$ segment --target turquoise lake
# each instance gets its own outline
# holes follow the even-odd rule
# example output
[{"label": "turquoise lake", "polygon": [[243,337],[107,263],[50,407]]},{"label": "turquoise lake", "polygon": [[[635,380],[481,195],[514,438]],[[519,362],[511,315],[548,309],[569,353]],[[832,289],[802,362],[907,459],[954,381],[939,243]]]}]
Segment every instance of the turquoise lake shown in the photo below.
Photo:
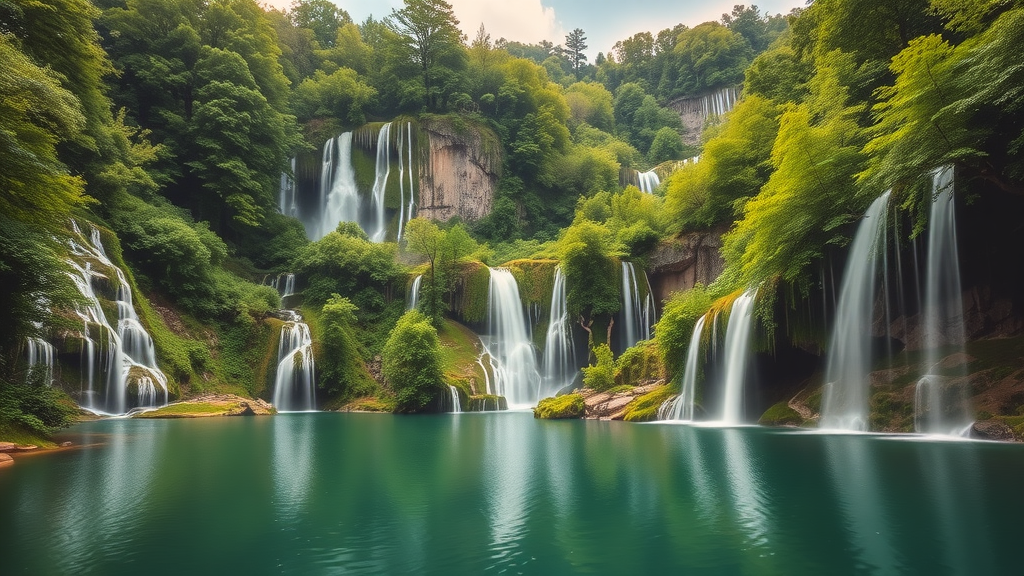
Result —
[{"label": "turquoise lake", "polygon": [[1022,545],[1024,446],[874,435],[831,435],[807,431],[585,421],[535,421],[529,412],[427,416],[313,413],[269,417],[184,420],[108,420],[77,425],[59,437],[81,447],[53,454],[24,457],[0,473],[0,560],[4,574],[146,575],[175,574],[572,574],[843,575],[847,574],[994,575],[1024,573]]}]

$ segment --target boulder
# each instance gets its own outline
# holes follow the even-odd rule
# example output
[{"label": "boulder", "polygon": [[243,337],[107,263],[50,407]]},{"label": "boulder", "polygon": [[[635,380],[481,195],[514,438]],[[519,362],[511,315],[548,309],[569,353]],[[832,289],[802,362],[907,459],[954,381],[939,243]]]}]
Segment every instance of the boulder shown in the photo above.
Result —
[{"label": "boulder", "polygon": [[8,454],[4,453],[0,453],[0,468],[8,466],[13,465],[14,459]]},{"label": "boulder", "polygon": [[1011,427],[1002,421],[991,419],[993,420],[987,420],[975,422],[972,426],[970,432],[970,437],[981,439],[1006,441],[1015,439],[1013,431]]},{"label": "boulder", "polygon": [[0,442],[0,453],[11,452],[16,451],[16,445],[11,442]]}]

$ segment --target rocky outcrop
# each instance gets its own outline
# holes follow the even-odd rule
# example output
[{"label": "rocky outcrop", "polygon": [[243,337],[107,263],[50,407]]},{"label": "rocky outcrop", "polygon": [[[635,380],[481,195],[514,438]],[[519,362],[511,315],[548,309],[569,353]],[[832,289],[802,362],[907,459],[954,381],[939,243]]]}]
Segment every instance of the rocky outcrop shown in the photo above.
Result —
[{"label": "rocky outcrop", "polygon": [[721,255],[722,240],[721,236],[724,230],[713,230],[708,232],[687,234],[659,244],[650,256],[648,262],[648,275],[657,303],[669,298],[673,292],[689,290],[697,283],[707,285],[714,281],[724,270],[725,262]]},{"label": "rocky outcrop", "polygon": [[491,212],[501,165],[501,147],[499,139],[489,128],[481,125],[471,124],[459,119],[439,118],[421,121],[421,136],[426,138],[426,144],[421,146],[419,181],[417,192],[417,215],[437,221],[446,221],[457,216],[466,221],[477,221]]},{"label": "rocky outcrop", "polygon": [[276,413],[276,409],[269,403],[261,399],[251,399],[229,394],[207,394],[181,402],[177,402],[155,410],[139,413],[133,417],[140,418],[192,418],[203,417],[236,416],[271,415]]},{"label": "rocky outcrop", "polygon": [[986,420],[973,423],[970,432],[970,437],[990,440],[1011,441],[1015,439],[1012,428],[1005,423],[997,420]]},{"label": "rocky outcrop", "polygon": [[0,468],[7,467],[5,466],[13,465],[14,461],[12,457],[5,453],[0,453]]},{"label": "rocky outcrop", "polygon": [[686,145],[699,146],[701,142],[701,133],[708,118],[712,116],[719,116],[730,110],[736,103],[739,93],[739,87],[728,87],[699,95],[681,98],[669,102],[668,107],[679,113],[684,128],[683,141]]},{"label": "rocky outcrop", "polygon": [[622,420],[625,415],[627,405],[639,397],[652,391],[664,384],[660,381],[615,392],[608,391],[602,392],[591,389],[585,389],[575,392],[583,397],[585,405],[585,417],[589,419],[612,420]]}]

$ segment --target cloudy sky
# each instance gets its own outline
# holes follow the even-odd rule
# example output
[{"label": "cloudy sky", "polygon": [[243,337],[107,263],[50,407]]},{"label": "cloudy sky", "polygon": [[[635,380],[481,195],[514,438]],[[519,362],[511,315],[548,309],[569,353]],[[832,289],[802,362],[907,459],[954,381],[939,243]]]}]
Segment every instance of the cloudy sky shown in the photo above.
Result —
[{"label": "cloudy sky", "polygon": [[[563,45],[565,35],[574,28],[582,28],[587,35],[588,53],[591,63],[598,52],[608,52],[615,42],[642,31],[657,32],[681,23],[691,26],[710,20],[717,20],[741,0],[448,0],[460,22],[460,27],[471,40],[482,22],[494,40],[501,38],[529,43],[547,40]],[[331,0],[348,12],[357,23],[372,15],[378,19],[390,14],[393,8],[401,8],[403,0]],[[788,13],[792,8],[804,6],[807,0],[762,0],[755,3],[764,14]],[[288,7],[292,0],[264,0],[267,4],[280,8]]]}]

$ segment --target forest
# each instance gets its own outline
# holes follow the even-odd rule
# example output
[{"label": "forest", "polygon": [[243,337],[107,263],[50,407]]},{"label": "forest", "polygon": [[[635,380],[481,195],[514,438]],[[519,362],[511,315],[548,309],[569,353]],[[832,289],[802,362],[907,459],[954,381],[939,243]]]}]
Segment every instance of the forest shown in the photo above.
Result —
[{"label": "forest", "polygon": [[[0,325],[0,438],[45,437],[76,419],[100,371],[82,361],[115,340],[101,326],[125,301],[151,341],[152,360],[126,364],[129,405],[162,386],[165,402],[215,392],[272,400],[279,344],[296,324],[281,308],[297,309],[310,332],[307,365],[315,360],[315,408],[404,412],[437,411],[452,387],[464,406],[499,401],[481,387],[488,375],[472,343],[488,315],[488,266],[511,270],[524,308],[542,310],[530,336],[539,348],[553,319],[552,293],[558,274],[564,275],[565,315],[577,337],[581,386],[600,391],[667,382],[636,398],[625,419],[650,420],[662,402],[677,392],[694,328],[756,287],[754,349],[784,383],[762,383],[763,403],[785,413],[770,422],[803,422],[783,402],[803,387],[820,402],[821,369],[842,270],[858,223],[874,200],[889,190],[895,255],[914,256],[929,230],[933,172],[952,166],[957,207],[963,206],[964,285],[1010,307],[1005,324],[986,323],[968,335],[975,339],[1021,335],[1020,209],[1024,198],[1024,6],[1011,0],[818,0],[783,16],[740,5],[717,21],[634,34],[588,63],[586,31],[577,28],[559,45],[493,39],[483,26],[469,39],[445,0],[411,0],[384,17],[357,22],[330,0],[296,0],[283,12],[247,0],[0,0]],[[374,145],[384,125],[395,127],[396,158],[421,193],[430,135],[477,142],[495,180],[480,218],[408,218],[395,195],[402,178],[378,186],[388,215],[377,236],[352,220],[315,233],[283,204],[283,186],[316,186],[325,142],[351,132],[355,180],[372,184]],[[623,277],[626,268],[655,270],[658,250],[694,239],[715,238],[722,273],[659,298],[650,335],[624,346]],[[740,95],[728,108],[687,124],[679,106],[726,90]],[[1024,434],[1024,392],[980,409]],[[871,400],[890,407],[873,425],[881,429],[913,427],[895,388]],[[1006,363],[1024,352],[1010,339],[994,352],[971,351],[980,362]],[[106,278],[92,305],[77,278]],[[42,348],[53,351],[55,371],[32,369]],[[641,299],[653,298],[654,282],[632,280]],[[570,396],[554,411],[580,414],[579,400]],[[641,192],[638,174],[656,173],[659,184]],[[290,274],[299,287],[292,292],[269,284]],[[415,279],[417,307],[407,311]]]}]

